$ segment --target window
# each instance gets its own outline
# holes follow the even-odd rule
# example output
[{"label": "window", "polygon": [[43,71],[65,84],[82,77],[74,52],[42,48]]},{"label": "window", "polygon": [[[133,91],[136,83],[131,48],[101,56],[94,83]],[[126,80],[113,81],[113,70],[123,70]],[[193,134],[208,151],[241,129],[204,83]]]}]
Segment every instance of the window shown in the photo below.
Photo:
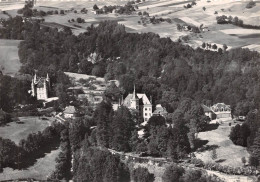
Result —
[{"label": "window", "polygon": [[147,113],[145,113],[145,116],[147,116]]},{"label": "window", "polygon": [[99,101],[101,99],[99,98],[94,98],[95,101]]},{"label": "window", "polygon": [[149,111],[151,111],[151,108],[149,108]]},{"label": "window", "polygon": [[147,111],[147,108],[145,108],[145,111]]},{"label": "window", "polygon": [[145,118],[145,122],[146,121],[149,119]]}]

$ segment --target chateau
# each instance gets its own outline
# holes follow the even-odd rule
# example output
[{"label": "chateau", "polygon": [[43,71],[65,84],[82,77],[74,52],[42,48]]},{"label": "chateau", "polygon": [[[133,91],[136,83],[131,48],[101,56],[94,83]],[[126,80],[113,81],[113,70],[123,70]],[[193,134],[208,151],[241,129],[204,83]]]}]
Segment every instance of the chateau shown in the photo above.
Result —
[{"label": "chateau", "polygon": [[33,80],[32,78],[31,88],[31,92],[32,96],[37,98],[37,100],[44,100],[48,99],[48,95],[50,87],[50,79],[48,75],[48,73],[46,77],[47,78],[41,77],[37,77],[37,76],[35,73]]},{"label": "chateau", "polygon": [[144,119],[144,124],[146,124],[152,115],[152,105],[151,101],[147,98],[146,94],[138,93],[136,95],[135,88],[134,86],[134,90],[132,94],[128,94],[128,95],[124,100],[122,105],[126,106],[127,107],[132,110],[136,110],[142,113],[142,115]]}]

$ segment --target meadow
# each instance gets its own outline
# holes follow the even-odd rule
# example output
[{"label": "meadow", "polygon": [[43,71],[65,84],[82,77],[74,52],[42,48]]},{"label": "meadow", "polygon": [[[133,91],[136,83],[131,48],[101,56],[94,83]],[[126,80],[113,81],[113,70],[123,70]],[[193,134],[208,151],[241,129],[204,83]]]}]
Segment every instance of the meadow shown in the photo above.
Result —
[{"label": "meadow", "polygon": [[42,119],[38,117],[32,117],[21,117],[19,118],[19,122],[13,122],[6,124],[8,125],[2,126],[0,128],[0,137],[7,139],[9,139],[13,141],[17,144],[19,144],[19,141],[22,139],[26,139],[29,134],[32,133],[36,133],[39,131],[43,131],[46,127],[51,125],[51,124],[54,120],[54,118],[50,118]]},{"label": "meadow", "polygon": [[55,163],[55,158],[57,157],[61,150],[60,148],[55,149],[57,150],[52,150],[51,152],[46,154],[43,158],[37,159],[36,163],[32,166],[27,169],[23,170],[15,170],[11,168],[4,168],[3,172],[1,173],[0,174],[0,181],[11,180],[13,181],[15,179],[25,179],[30,178],[40,180],[45,182],[50,175],[55,169],[56,161]]},{"label": "meadow", "polygon": [[[219,163],[222,165],[226,165],[236,167],[244,166],[241,160],[242,157],[246,157],[247,161],[249,157],[249,154],[246,148],[233,144],[233,142],[229,139],[229,135],[232,127],[236,125],[232,120],[231,118],[227,120],[223,120],[223,124],[222,124],[217,127],[204,132],[200,132],[198,135],[198,139],[203,143],[204,143],[203,147],[197,150],[195,154],[197,158],[198,158],[205,162],[213,161],[211,157],[212,155],[212,150],[216,148],[217,157],[218,158],[214,161]],[[228,123],[232,123],[231,127]],[[213,122],[212,125],[214,126]]]},{"label": "meadow", "polygon": [[0,39],[0,71],[1,69],[3,73],[7,75],[14,76],[19,71],[21,64],[19,60],[18,53],[18,46],[20,42],[19,40],[12,40]]}]

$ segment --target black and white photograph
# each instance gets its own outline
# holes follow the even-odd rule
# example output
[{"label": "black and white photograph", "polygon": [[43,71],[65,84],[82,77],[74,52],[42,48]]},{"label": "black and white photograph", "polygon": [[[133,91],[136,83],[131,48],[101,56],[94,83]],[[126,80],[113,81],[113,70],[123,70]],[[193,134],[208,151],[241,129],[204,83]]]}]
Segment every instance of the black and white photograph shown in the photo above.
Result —
[{"label": "black and white photograph", "polygon": [[123,182],[260,182],[260,0],[0,0],[0,182]]}]

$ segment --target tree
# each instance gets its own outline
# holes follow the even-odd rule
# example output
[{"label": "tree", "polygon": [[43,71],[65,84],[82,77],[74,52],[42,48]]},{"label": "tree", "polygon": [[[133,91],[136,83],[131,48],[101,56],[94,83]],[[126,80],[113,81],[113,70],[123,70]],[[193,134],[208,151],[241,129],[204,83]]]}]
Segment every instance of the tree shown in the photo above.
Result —
[{"label": "tree", "polygon": [[202,8],[205,12],[206,8],[205,7]]},{"label": "tree", "polygon": [[215,44],[211,47],[216,50],[217,49],[217,45]]},{"label": "tree", "polygon": [[224,51],[220,48],[218,48],[218,53],[222,54],[223,52]]},{"label": "tree", "polygon": [[76,181],[85,181],[102,182],[100,181],[109,182],[129,182],[130,180],[129,170],[128,167],[121,162],[119,157],[115,155],[112,155],[109,151],[105,150],[100,150],[94,147],[90,147],[83,151],[84,155],[81,156],[77,169],[74,173],[73,179]]},{"label": "tree", "polygon": [[223,44],[223,48],[225,52],[226,51],[228,47],[227,46],[226,44]]},{"label": "tree", "polygon": [[97,5],[96,4],[93,6],[93,10],[98,10],[99,9]]},{"label": "tree", "polygon": [[137,13],[139,14],[137,15],[142,16],[142,12],[141,11]]},{"label": "tree", "polygon": [[177,29],[178,31],[182,31],[182,26],[179,24],[177,24]]},{"label": "tree", "polygon": [[212,151],[211,158],[214,160],[218,159],[217,158],[217,154],[216,149],[213,149]]},{"label": "tree", "polygon": [[246,162],[247,162],[245,157],[242,157],[241,160],[245,167]]},{"label": "tree", "polygon": [[132,116],[128,108],[122,106],[115,112],[111,126],[112,132],[112,136],[111,147],[116,150],[119,151],[123,151],[128,152],[126,151],[131,151],[130,143],[129,142],[132,136],[132,132],[133,132],[135,128],[135,124],[132,118]]},{"label": "tree", "polygon": [[167,167],[162,177],[163,182],[180,182],[181,177],[184,173],[184,169],[183,168],[178,166],[175,164],[171,164],[171,165]]},{"label": "tree", "polygon": [[204,41],[202,44],[202,48],[205,49],[206,45]]},{"label": "tree", "polygon": [[255,167],[257,170],[257,168],[259,165],[259,161],[257,157],[256,156],[252,156],[252,154],[249,158],[249,163],[250,165]]},{"label": "tree", "polygon": [[251,150],[254,156],[254,157],[258,159],[259,162],[260,160],[260,129],[258,129],[258,131],[255,136],[253,144],[251,147]]},{"label": "tree", "polygon": [[134,182],[153,182],[155,177],[154,178],[154,174],[148,173],[150,172],[146,169],[148,168],[139,167],[135,169],[134,168],[133,174],[132,174]]}]

